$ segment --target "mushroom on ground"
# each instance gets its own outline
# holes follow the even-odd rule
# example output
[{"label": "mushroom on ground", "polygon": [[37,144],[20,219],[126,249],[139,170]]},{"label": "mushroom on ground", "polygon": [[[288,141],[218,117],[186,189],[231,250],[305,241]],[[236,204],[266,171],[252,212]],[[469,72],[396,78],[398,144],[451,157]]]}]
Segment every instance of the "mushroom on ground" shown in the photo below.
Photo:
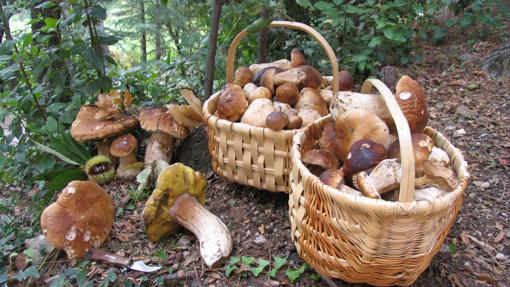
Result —
[{"label": "mushroom on ground", "polygon": [[70,133],[75,140],[79,142],[84,142],[95,141],[97,144],[98,154],[101,155],[110,156],[109,152],[110,144],[110,138],[123,134],[137,127],[139,123],[135,117],[121,113],[112,118],[107,118],[97,119],[96,116],[102,109],[100,107],[93,105],[83,105],[80,109],[74,121],[71,126]]},{"label": "mushroom on ground", "polygon": [[322,81],[322,77],[318,71],[314,68],[307,65],[303,65],[274,75],[273,79],[273,83],[276,87],[284,83],[290,83],[295,85],[299,87],[307,87],[316,89],[321,87]]},{"label": "mushroom on ground", "polygon": [[339,161],[337,157],[329,151],[321,149],[312,149],[302,154],[302,161],[308,168],[312,174],[319,176],[323,171],[333,169],[338,169],[339,165]]},{"label": "mushroom on ground", "polygon": [[142,216],[149,240],[156,241],[174,232],[179,225],[191,231],[199,240],[200,251],[205,264],[212,268],[219,265],[224,259],[228,257],[232,249],[232,241],[228,229],[222,221],[202,206],[206,199],[204,190],[207,181],[203,175],[180,163],[176,163],[169,166],[160,173],[158,177],[156,187],[152,194],[147,201]]},{"label": "mushroom on ground", "polygon": [[90,181],[72,181],[67,186],[59,195],[56,202],[48,206],[43,212],[41,218],[41,228],[46,239],[57,249],[63,249],[66,253],[69,259],[78,259],[83,257],[90,248],[98,248],[104,243],[111,229],[113,223],[115,211],[112,199],[105,190],[94,182]]},{"label": "mushroom on ground", "polygon": [[239,67],[235,72],[235,78],[234,83],[240,85],[238,86],[243,87],[248,83],[252,82],[253,78],[253,74],[249,68],[247,67]]},{"label": "mushroom on ground", "polygon": [[341,159],[345,158],[349,149],[350,149],[353,143],[362,139],[369,139],[383,145],[386,149],[390,143],[390,137],[388,127],[375,113],[361,109],[359,110],[349,110],[334,118],[335,122],[335,127],[338,139],[340,143],[340,148],[338,153]]},{"label": "mushroom on ground", "polygon": [[291,68],[293,68],[301,66],[306,64],[306,60],[304,56],[301,51],[298,50],[300,49],[294,48],[291,52]]},{"label": "mushroom on ground", "polygon": [[344,164],[342,168],[344,170],[345,176],[350,176],[361,171],[367,170],[377,165],[378,163],[387,158],[387,152],[385,148],[382,144],[377,143],[367,139],[363,139],[353,143],[345,159],[344,160]]},{"label": "mushroom on ground", "polygon": [[227,84],[221,92],[218,99],[217,107],[218,117],[221,119],[225,119],[230,121],[235,122],[241,117],[249,105],[244,92],[240,86],[236,84]]},{"label": "mushroom on ground", "polygon": [[300,96],[295,106],[296,110],[307,109],[312,109],[318,112],[321,116],[325,116],[329,113],[327,104],[324,100],[320,95],[320,90],[316,89],[308,88],[303,88],[301,91]]},{"label": "mushroom on ground", "polygon": [[424,91],[418,82],[407,76],[403,76],[398,82],[396,88],[396,99],[409,125],[411,133],[422,133],[428,121],[428,114],[426,100],[426,96]]},{"label": "mushroom on ground", "polygon": [[252,72],[254,74],[265,68],[272,67],[278,68],[281,70],[289,70],[291,67],[291,63],[289,60],[285,59],[281,59],[279,60],[271,63],[267,63],[253,64],[249,66],[249,68]]},{"label": "mushroom on ground", "polygon": [[241,119],[241,122],[247,124],[258,127],[265,127],[266,117],[272,112],[276,110],[273,104],[269,99],[264,98],[262,99],[257,99],[252,102],[246,110]]},{"label": "mushroom on ground", "polygon": [[289,118],[288,117],[284,112],[278,111],[277,112],[276,110],[272,112],[266,117],[265,126],[273,130],[278,131],[283,129],[287,126],[289,122]]},{"label": "mushroom on ground", "polygon": [[289,105],[285,103],[277,102],[273,102],[274,106],[277,111],[281,111],[285,113],[288,117],[289,118],[289,122],[287,126],[287,129],[291,130],[292,129],[298,129],[302,127],[303,120],[302,119],[299,115],[297,110],[293,108]]},{"label": "mushroom on ground", "polygon": [[293,107],[298,101],[300,96],[300,93],[298,89],[295,85],[289,83],[285,83],[277,87],[275,94],[275,99],[276,101],[288,104]]},{"label": "mushroom on ground", "polygon": [[113,140],[110,147],[110,153],[114,156],[119,158],[119,165],[117,169],[117,178],[125,180],[130,180],[136,177],[140,170],[140,167],[135,165],[138,163],[136,156],[137,144],[137,140],[134,136],[130,134],[126,134],[118,137]]}]

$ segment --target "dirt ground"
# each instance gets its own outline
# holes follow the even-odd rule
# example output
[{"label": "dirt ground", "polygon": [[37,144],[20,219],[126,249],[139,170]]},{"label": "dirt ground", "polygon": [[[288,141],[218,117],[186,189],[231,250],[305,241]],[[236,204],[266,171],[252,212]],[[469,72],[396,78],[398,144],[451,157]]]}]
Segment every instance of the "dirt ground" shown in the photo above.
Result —
[{"label": "dirt ground", "polygon": [[[510,80],[490,80],[483,73],[476,62],[466,63],[461,56],[469,52],[474,58],[484,56],[497,45],[496,41],[479,42],[473,45],[460,39],[453,43],[437,46],[422,45],[424,57],[421,62],[399,72],[416,78],[427,90],[430,119],[429,125],[439,130],[457,147],[462,150],[469,165],[471,182],[467,190],[462,209],[441,251],[436,255],[428,269],[421,275],[413,286],[508,286],[510,282],[509,267],[510,259],[510,205],[509,201],[510,173]],[[162,264],[165,268],[153,274],[147,275],[134,271],[122,273],[119,268],[95,262],[86,262],[87,278],[100,283],[112,269],[118,276],[118,281],[129,280],[136,284],[156,285],[158,277],[167,276],[166,284],[192,286],[357,286],[337,280],[326,280],[319,277],[313,270],[308,270],[292,285],[284,274],[287,267],[296,268],[303,265],[291,240],[288,216],[287,195],[265,192],[225,181],[210,171],[206,135],[203,128],[195,132],[176,152],[177,160],[203,172],[207,178],[207,208],[220,217],[230,229],[234,243],[233,256],[251,256],[268,259],[275,255],[288,259],[288,264],[273,278],[269,278],[264,271],[257,279],[248,272],[234,271],[231,276],[225,277],[225,268],[208,269],[200,260],[197,242],[191,234],[182,231],[157,243],[151,243],[147,240],[140,216],[144,202],[133,203],[129,198],[127,185],[112,184],[106,188],[114,197],[118,211],[116,220],[108,241],[104,246],[105,251],[137,259],[146,259],[148,263]],[[53,259],[51,267],[43,269],[46,282],[65,268],[80,262],[69,262],[63,256]]]}]

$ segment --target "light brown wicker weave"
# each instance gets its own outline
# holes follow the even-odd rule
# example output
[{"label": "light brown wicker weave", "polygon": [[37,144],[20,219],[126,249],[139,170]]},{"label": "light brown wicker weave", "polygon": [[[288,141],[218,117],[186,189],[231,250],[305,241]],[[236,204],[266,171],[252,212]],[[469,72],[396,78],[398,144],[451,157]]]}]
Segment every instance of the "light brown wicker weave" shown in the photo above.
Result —
[{"label": "light brown wicker weave", "polygon": [[[315,140],[319,138],[325,123],[332,120],[330,116],[326,116],[300,131],[294,138],[291,153],[293,165],[290,177],[291,183],[291,192],[289,196],[289,210],[292,238],[301,257],[322,275],[332,278],[338,278],[353,283],[367,283],[375,285],[411,285],[428,266],[433,257],[440,249],[459,211],[469,179],[467,165],[460,151],[456,148],[438,132],[428,126],[425,131],[433,140],[435,145],[446,151],[451,159],[451,164],[458,177],[460,184],[455,190],[433,201],[413,201],[414,191],[414,159],[406,157],[402,158],[402,165],[406,167],[402,176],[407,178],[400,187],[399,202],[372,199],[358,195],[352,195],[325,185],[315,176],[311,174],[301,161],[301,154],[312,148]],[[410,141],[409,128],[391,92],[379,80],[366,80],[361,92],[369,92],[373,84],[382,95],[398,127],[398,133],[403,155],[412,155]]]},{"label": "light brown wicker weave", "polygon": [[[241,123],[234,123],[215,116],[217,102],[220,92],[217,92],[206,101],[203,108],[204,115],[207,120],[208,132],[208,145],[213,171],[229,180],[274,192],[289,192],[290,150],[292,139],[297,130],[290,130],[274,131],[268,128],[257,127]],[[278,28],[276,27],[289,28],[304,31],[318,41],[325,51],[331,63],[333,76],[333,91],[338,92],[338,68],[336,56],[328,43],[316,30],[302,23],[282,21],[273,21],[268,27]],[[227,64],[226,83],[232,83],[234,76],[234,66],[236,49],[240,41],[247,35],[247,31],[243,30],[234,39],[228,51],[227,58]]]}]

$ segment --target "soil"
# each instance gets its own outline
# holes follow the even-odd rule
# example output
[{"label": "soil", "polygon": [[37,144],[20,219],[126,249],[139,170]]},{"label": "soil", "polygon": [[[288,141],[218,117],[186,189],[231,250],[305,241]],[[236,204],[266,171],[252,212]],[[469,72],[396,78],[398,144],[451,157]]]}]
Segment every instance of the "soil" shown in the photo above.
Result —
[{"label": "soil", "polygon": [[[499,44],[497,40],[490,40],[472,45],[460,38],[452,42],[438,46],[422,45],[424,56],[421,62],[399,71],[418,80],[428,90],[429,125],[440,131],[457,147],[462,151],[469,165],[471,182],[466,191],[463,206],[442,250],[435,256],[428,269],[421,275],[413,286],[508,286],[510,282],[509,266],[510,262],[510,204],[509,200],[510,184],[510,79],[494,80],[487,78],[476,63],[463,63],[458,57],[467,52],[482,57]],[[180,161],[204,173],[208,181],[206,207],[220,218],[230,229],[234,245],[232,256],[252,256],[267,259],[277,256],[288,259],[288,264],[274,278],[270,278],[264,273],[257,278],[246,272],[235,271],[227,278],[224,267],[214,269],[206,268],[200,259],[198,245],[193,235],[183,230],[157,243],[147,241],[140,215],[145,201],[133,202],[129,196],[130,185],[112,184],[105,188],[113,195],[117,209],[117,217],[108,241],[102,248],[108,252],[136,259],[143,259],[150,264],[162,264],[165,268],[155,273],[146,275],[136,271],[121,272],[119,268],[97,262],[90,262],[85,266],[88,270],[87,278],[99,282],[105,279],[109,270],[115,271],[120,280],[129,280],[137,284],[155,285],[159,276],[168,276],[166,284],[192,286],[274,286],[282,285],[303,286],[355,286],[338,280],[326,280],[309,269],[292,285],[284,274],[287,267],[297,268],[303,264],[290,238],[288,215],[287,194],[271,193],[225,181],[211,171],[207,148],[207,135],[204,128],[200,128],[178,146],[175,153],[174,161]],[[48,268],[43,268],[44,277],[39,283],[47,282],[62,270],[80,262],[70,262],[62,255]],[[175,274],[186,275],[175,280]]]}]

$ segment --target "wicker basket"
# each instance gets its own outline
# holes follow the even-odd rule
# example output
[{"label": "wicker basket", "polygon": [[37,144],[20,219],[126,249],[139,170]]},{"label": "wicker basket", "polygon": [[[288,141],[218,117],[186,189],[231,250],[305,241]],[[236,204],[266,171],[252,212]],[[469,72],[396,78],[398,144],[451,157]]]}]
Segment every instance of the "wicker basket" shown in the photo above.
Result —
[{"label": "wicker basket", "polygon": [[414,191],[414,162],[409,127],[390,90],[380,80],[366,80],[361,92],[369,93],[373,84],[380,92],[396,124],[401,148],[402,178],[398,202],[371,199],[358,195],[352,195],[325,185],[304,166],[301,160],[301,154],[312,148],[314,141],[320,137],[324,124],[333,119],[329,116],[324,117],[305,128],[294,137],[291,153],[293,165],[290,177],[291,189],[289,200],[292,239],[296,246],[300,256],[323,276],[340,279],[353,283],[367,283],[375,285],[411,285],[428,266],[433,257],[440,249],[459,211],[469,179],[467,165],[460,151],[456,148],[438,132],[428,126],[425,131],[433,140],[435,145],[446,151],[451,159],[451,164],[458,177],[460,184],[455,190],[433,201],[413,201]]},{"label": "wicker basket", "polygon": [[[204,115],[207,121],[208,131],[208,145],[213,171],[229,180],[274,192],[289,192],[290,154],[290,148],[292,144],[292,139],[297,130],[290,130],[274,131],[268,128],[257,127],[241,123],[234,123],[215,116],[217,102],[220,92],[217,92],[206,101],[203,108]],[[336,56],[328,43],[316,30],[302,23],[279,21],[274,21],[267,27],[282,27],[305,31],[322,45],[331,63],[333,75],[333,91],[338,92],[338,68]],[[234,76],[234,65],[236,48],[241,40],[247,35],[247,31],[243,30],[234,39],[228,51],[227,64],[226,83],[232,83]]]}]

